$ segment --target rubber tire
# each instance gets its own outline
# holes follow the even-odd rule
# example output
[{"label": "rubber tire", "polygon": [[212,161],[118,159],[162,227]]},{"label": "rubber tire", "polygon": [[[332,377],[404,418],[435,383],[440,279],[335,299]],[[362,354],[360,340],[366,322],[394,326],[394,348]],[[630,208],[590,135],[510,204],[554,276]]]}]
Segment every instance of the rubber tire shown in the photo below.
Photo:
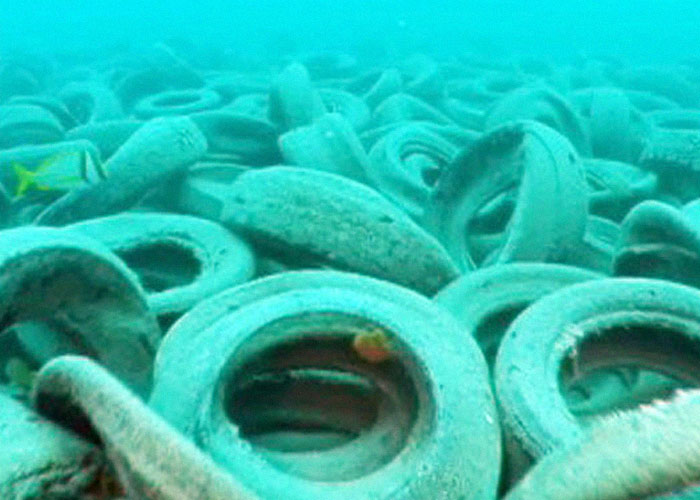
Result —
[{"label": "rubber tire", "polygon": [[[255,261],[252,251],[246,242],[216,223],[190,216],[162,213],[143,213],[133,212],[90,220],[68,226],[68,230],[79,232],[102,243],[123,260],[125,254],[162,245],[169,245],[189,254],[197,263],[197,270],[191,281],[160,291],[150,291],[147,296],[149,308],[156,315],[180,315],[202,300],[225,289],[245,282],[253,276]],[[139,276],[143,285],[145,277]]]},{"label": "rubber tire", "polygon": [[105,166],[108,173],[107,179],[94,185],[83,186],[73,190],[49,206],[36,219],[36,224],[58,226],[85,219],[117,213],[133,206],[152,188],[184,171],[204,155],[207,148],[206,139],[196,125],[188,117],[156,118],[141,126],[119,149],[109,160]]},{"label": "rubber tire", "polygon": [[[29,227],[7,230],[0,233],[0,332],[13,324],[29,321],[46,322],[56,334],[66,333],[71,345],[92,354],[136,391],[142,394],[147,392],[151,382],[152,362],[160,336],[160,330],[152,313],[148,310],[145,295],[136,278],[122,262],[103,245],[81,234],[64,230]],[[40,336],[23,340],[29,345],[35,345],[34,351],[47,351],[40,361],[51,356],[50,341]]]},{"label": "rubber tire", "polygon": [[568,140],[553,129],[534,121],[521,121],[505,125],[484,135],[475,143],[460,153],[439,181],[433,195],[433,207],[426,223],[464,272],[477,266],[468,248],[469,226],[480,210],[506,189],[512,189],[514,183],[520,182],[517,199],[502,246],[493,262],[500,264],[515,261],[530,261],[559,262],[566,261],[567,254],[579,243],[585,231],[588,195],[582,165],[577,154]]},{"label": "rubber tire", "polygon": [[299,256],[305,260],[311,259],[339,269],[362,273],[395,282],[429,295],[434,293],[457,276],[457,269],[441,245],[431,236],[417,225],[405,214],[372,189],[343,177],[314,170],[291,167],[270,167],[262,170],[250,170],[237,177],[233,183],[212,187],[210,204],[219,204],[221,222],[246,236],[250,236],[252,244]]},{"label": "rubber tire", "polygon": [[186,115],[211,109],[218,107],[221,102],[221,97],[216,91],[209,89],[189,89],[187,90],[174,90],[162,92],[145,97],[138,101],[133,110],[135,117],[141,119],[149,119],[164,116]]},{"label": "rubber tire", "polygon": [[668,340],[668,352],[658,350],[663,346],[655,345],[653,353],[644,351],[644,335],[631,338],[640,342],[639,353],[632,350],[618,352],[610,347],[596,358],[584,360],[583,366],[593,367],[592,360],[603,366],[619,357],[627,364],[640,365],[657,370],[685,382],[700,386],[700,377],[696,370],[700,349],[695,346],[695,352],[687,344],[700,341],[700,292],[689,287],[659,280],[610,278],[573,285],[545,297],[523,312],[509,328],[499,349],[495,370],[495,385],[513,478],[519,476],[535,461],[556,449],[571,444],[582,436],[582,427],[570,411],[560,388],[560,377],[566,360],[571,356],[578,358],[578,346],[596,332],[615,327],[664,327],[664,334],[680,343],[684,338],[685,344],[673,350],[673,340]]},{"label": "rubber tire", "polygon": [[0,455],[0,496],[5,499],[32,498],[81,498],[86,489],[94,480],[103,464],[104,458],[100,450],[90,443],[63,429],[46,419],[42,418],[33,411],[4,393],[0,392],[0,438],[3,443],[3,451]]},{"label": "rubber tire", "polygon": [[[413,292],[391,284],[353,275],[294,273],[262,280],[259,289],[255,283],[227,292],[195,309],[174,326],[158,356],[155,387],[149,404],[174,426],[209,452],[216,461],[263,498],[310,498],[345,499],[349,495],[359,499],[413,499],[462,497],[472,499],[494,499],[498,478],[500,438],[489,390],[486,365],[474,341],[464,337],[452,319],[433,304]],[[361,318],[383,326],[401,347],[394,352],[419,392],[416,421],[410,431],[409,446],[400,452],[400,459],[394,459],[372,473],[351,480],[328,482],[309,481],[283,472],[272,466],[246,442],[240,439],[222,407],[221,393],[235,367],[234,358],[244,344],[249,354],[284,341],[285,337],[273,336],[254,344],[249,341],[259,329],[288,317],[312,318],[317,312],[328,318],[337,313],[347,320]],[[300,330],[299,335],[332,333],[334,319],[323,327],[308,325],[312,330]],[[224,314],[204,330],[197,328],[207,318],[217,317],[216,310]],[[199,398],[179,397],[180,394],[199,394]],[[355,362],[359,366],[366,363],[359,359]]]},{"label": "rubber tire", "polygon": [[498,347],[509,325],[521,312],[541,298],[564,287],[585,281],[604,278],[601,274],[575,267],[557,264],[527,263],[514,263],[489,267],[475,271],[459,278],[439,292],[434,298],[435,302],[448,310],[462,325],[466,334],[477,340],[490,366],[495,362]]}]

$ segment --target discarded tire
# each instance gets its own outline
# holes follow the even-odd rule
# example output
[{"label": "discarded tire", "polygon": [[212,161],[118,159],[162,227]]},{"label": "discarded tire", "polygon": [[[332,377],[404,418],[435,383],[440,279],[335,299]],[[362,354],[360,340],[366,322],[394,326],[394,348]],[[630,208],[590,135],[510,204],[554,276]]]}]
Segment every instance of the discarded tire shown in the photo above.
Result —
[{"label": "discarded tire", "polygon": [[[493,498],[498,478],[491,470],[481,468],[477,455],[499,461],[499,432],[495,424],[483,358],[472,340],[463,338],[458,327],[425,298],[394,285],[360,277],[329,276],[325,286],[320,275],[313,277],[317,285],[309,289],[302,273],[297,273],[286,286],[294,289],[271,294],[275,276],[259,282],[267,289],[260,299],[241,304],[230,313],[224,314],[205,330],[185,328],[187,315],[171,332],[168,348],[159,356],[155,387],[149,404],[170,423],[210,453],[214,460],[262,497],[304,498],[321,495],[325,498],[346,498],[350,491],[358,498],[424,498],[437,490],[472,498]],[[284,385],[296,370],[316,370],[325,377],[357,375],[388,392],[376,399],[360,397],[361,405],[352,410],[377,411],[395,397],[394,438],[387,443],[382,462],[376,463],[377,449],[369,450],[368,460],[328,462],[321,455],[343,456],[339,447],[353,446],[353,441],[311,455],[326,465],[319,478],[304,473],[285,470],[250,443],[250,435],[265,431],[265,427],[246,426],[245,410],[262,400],[245,397],[250,384],[267,380]],[[341,419],[329,419],[333,406],[307,406],[304,412],[297,405],[303,397],[298,393],[281,401],[272,430],[293,433],[301,425],[314,422],[327,432],[349,432]],[[178,394],[201,394],[197,399],[180,398]],[[464,393],[457,387],[480,387]],[[323,391],[322,384],[315,382],[313,391]],[[395,477],[411,478],[397,485]],[[234,298],[236,291],[224,293]],[[369,436],[378,429],[368,428]],[[184,359],[189,369],[182,370]],[[210,307],[218,307],[213,298]]]}]

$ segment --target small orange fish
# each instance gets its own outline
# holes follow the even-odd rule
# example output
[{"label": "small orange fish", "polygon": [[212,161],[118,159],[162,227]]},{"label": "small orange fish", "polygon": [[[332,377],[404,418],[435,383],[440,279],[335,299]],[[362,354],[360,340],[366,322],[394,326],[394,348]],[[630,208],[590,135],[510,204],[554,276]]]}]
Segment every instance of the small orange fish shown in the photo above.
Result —
[{"label": "small orange fish", "polygon": [[353,348],[362,359],[371,363],[378,363],[383,362],[393,357],[391,346],[391,342],[384,329],[377,327],[358,333],[353,337]]}]

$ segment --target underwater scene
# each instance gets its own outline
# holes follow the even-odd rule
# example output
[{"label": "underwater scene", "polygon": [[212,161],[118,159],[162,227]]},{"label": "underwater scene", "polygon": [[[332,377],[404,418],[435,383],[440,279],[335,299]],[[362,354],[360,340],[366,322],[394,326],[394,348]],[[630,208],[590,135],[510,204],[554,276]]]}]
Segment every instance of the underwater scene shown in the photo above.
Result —
[{"label": "underwater scene", "polygon": [[658,499],[700,500],[700,1],[412,0],[203,0],[199,2],[135,0],[0,0],[0,500],[613,500]]}]

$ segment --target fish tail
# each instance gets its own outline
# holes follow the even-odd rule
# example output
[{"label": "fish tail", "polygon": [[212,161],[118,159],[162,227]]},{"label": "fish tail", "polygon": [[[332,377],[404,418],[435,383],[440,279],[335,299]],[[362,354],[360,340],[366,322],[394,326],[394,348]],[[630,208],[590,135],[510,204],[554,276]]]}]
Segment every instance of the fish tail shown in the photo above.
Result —
[{"label": "fish tail", "polygon": [[18,181],[17,186],[15,192],[15,197],[19,198],[20,197],[25,196],[24,195],[34,183],[35,173],[20,165],[16,163],[12,166]]}]

